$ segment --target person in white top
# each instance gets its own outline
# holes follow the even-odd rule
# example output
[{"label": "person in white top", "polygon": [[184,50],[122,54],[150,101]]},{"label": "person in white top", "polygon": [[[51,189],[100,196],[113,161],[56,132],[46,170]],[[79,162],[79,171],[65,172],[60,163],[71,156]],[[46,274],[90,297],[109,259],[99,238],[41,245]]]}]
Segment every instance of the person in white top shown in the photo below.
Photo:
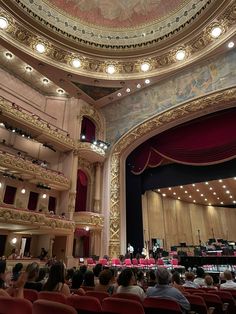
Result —
[{"label": "person in white top", "polygon": [[233,277],[231,272],[229,270],[225,270],[227,271],[224,271],[224,278],[226,281],[226,282],[220,285],[220,289],[235,289],[236,291],[236,282],[233,281]]},{"label": "person in white top", "polygon": [[134,250],[133,246],[129,243],[128,244],[127,251],[130,255],[131,260],[133,257]]}]

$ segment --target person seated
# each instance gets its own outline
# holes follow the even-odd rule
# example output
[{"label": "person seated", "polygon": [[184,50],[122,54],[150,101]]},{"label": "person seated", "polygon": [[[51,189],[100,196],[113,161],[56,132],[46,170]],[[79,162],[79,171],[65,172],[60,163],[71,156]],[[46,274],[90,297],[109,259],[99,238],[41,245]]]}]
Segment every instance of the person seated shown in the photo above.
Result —
[{"label": "person seated", "polygon": [[214,287],[214,282],[212,276],[208,275],[206,275],[204,279],[205,283],[204,287],[208,288],[209,289],[213,289],[218,290],[218,289],[215,285]]},{"label": "person seated", "polygon": [[155,271],[153,270],[149,270],[151,271],[147,272],[147,279],[148,277],[147,285],[148,287],[152,287],[156,285],[157,281],[156,283],[156,278]]},{"label": "person seated", "polygon": [[8,255],[8,259],[17,259],[18,255],[17,249],[15,248],[13,248],[9,256]]},{"label": "person seated", "polygon": [[94,279],[95,285],[99,283],[99,275],[103,269],[103,265],[100,263],[99,263],[95,265],[93,269],[94,277]]},{"label": "person seated", "polygon": [[171,279],[171,275],[169,271],[165,268],[158,268],[156,272],[157,284],[153,287],[149,287],[146,292],[148,298],[149,297],[156,297],[173,299],[178,302],[183,309],[187,311],[190,310],[190,304],[189,302],[183,294],[177,289],[176,288],[169,285]]},{"label": "person seated", "polygon": [[220,289],[235,289],[236,291],[236,282],[233,281],[233,276],[231,272],[232,271],[226,270],[225,270],[223,274],[223,278],[227,281],[226,282],[220,285]]},{"label": "person seated", "polygon": [[198,289],[196,288],[200,288],[198,287],[200,286],[195,283],[194,282],[195,277],[193,273],[191,272],[186,272],[185,275],[185,283],[183,285],[184,287]]},{"label": "person seated", "polygon": [[23,268],[23,264],[21,263],[16,263],[12,270],[12,282],[16,282],[18,279],[20,275]]},{"label": "person seated", "polygon": [[98,282],[95,286],[95,291],[100,291],[109,293],[111,295],[113,294],[114,286],[112,286],[112,281],[113,275],[110,269],[104,269],[104,270],[100,272],[99,277],[99,284]]},{"label": "person seated", "polygon": [[43,290],[48,291],[53,291],[60,292],[66,296],[69,296],[70,294],[70,290],[67,284],[65,284],[65,271],[64,264],[61,262],[55,262],[51,267],[49,271],[49,275],[48,279],[43,288]]},{"label": "person seated", "polygon": [[145,298],[145,294],[143,290],[140,286],[136,285],[136,280],[133,272],[132,269],[128,268],[125,268],[120,274],[117,280],[118,285],[119,285],[116,292],[119,293],[129,293],[137,295],[143,300]]},{"label": "person seated", "polygon": [[43,286],[44,285],[40,282],[36,282],[36,280],[39,274],[39,264],[35,262],[34,262],[27,265],[26,270],[27,275],[27,280],[25,284],[24,288],[28,289],[32,289],[37,291],[41,291]]},{"label": "person seated", "polygon": [[203,268],[199,267],[198,267],[196,271],[196,277],[193,282],[199,286],[201,287],[205,285],[205,279],[204,281],[205,276],[205,272]]},{"label": "person seated", "polygon": [[45,259],[47,255],[47,250],[46,252],[45,248],[41,248],[41,252],[39,256],[40,261],[41,260],[44,260]]},{"label": "person seated", "polygon": [[94,275],[93,271],[87,270],[86,271],[84,274],[84,279],[82,284],[81,287],[81,289],[82,287],[85,291],[87,287],[90,288],[94,288],[95,286],[94,279]]},{"label": "person seated", "polygon": [[180,274],[176,271],[172,274],[171,283],[172,281],[172,286],[179,290],[179,291],[183,293],[184,292],[184,288],[181,281]]}]

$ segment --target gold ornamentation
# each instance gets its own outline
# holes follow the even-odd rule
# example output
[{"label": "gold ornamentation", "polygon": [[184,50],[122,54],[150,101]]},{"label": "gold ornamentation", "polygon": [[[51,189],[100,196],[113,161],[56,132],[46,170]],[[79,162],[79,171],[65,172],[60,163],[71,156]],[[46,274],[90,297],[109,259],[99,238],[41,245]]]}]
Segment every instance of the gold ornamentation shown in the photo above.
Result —
[{"label": "gold ornamentation", "polygon": [[80,117],[86,116],[92,120],[93,120],[96,126],[96,137],[102,140],[104,139],[104,135],[105,131],[104,122],[100,114],[96,109],[89,105],[85,103],[83,103],[80,113]]},{"label": "gold ornamentation", "polygon": [[92,212],[75,212],[74,215],[75,226],[78,228],[83,228],[87,226],[88,227],[91,229],[95,229],[100,230],[104,227],[104,216],[100,214]]},{"label": "gold ornamentation", "polygon": [[227,108],[233,107],[236,100],[236,88],[225,89],[208,95],[200,97],[172,108],[167,111],[155,116],[139,125],[135,127],[121,138],[114,146],[112,152],[111,159],[110,178],[111,176],[110,189],[110,219],[109,226],[110,224],[109,247],[109,256],[119,256],[120,252],[120,218],[121,206],[120,202],[121,196],[120,186],[122,185],[120,174],[120,168],[124,166],[121,162],[121,156],[124,152],[128,148],[136,142],[146,135],[154,131],[158,134],[158,128],[164,126],[168,129],[168,126],[173,126],[174,121],[176,126],[184,120],[187,121],[200,116],[217,111],[223,110]]}]

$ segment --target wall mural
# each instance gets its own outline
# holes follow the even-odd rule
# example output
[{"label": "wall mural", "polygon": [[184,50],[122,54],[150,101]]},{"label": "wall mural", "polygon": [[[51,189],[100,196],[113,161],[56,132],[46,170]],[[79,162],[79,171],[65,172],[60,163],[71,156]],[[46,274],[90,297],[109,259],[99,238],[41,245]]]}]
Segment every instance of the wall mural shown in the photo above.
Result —
[{"label": "wall mural", "polygon": [[216,59],[213,59],[205,65],[197,66],[191,68],[191,71],[187,70],[164,81],[151,87],[147,88],[142,91],[133,94],[121,100],[103,107],[101,110],[105,117],[107,130],[107,140],[111,143],[116,142],[119,138],[133,127],[147,119],[176,105],[211,92],[236,85],[236,51],[232,51]]}]

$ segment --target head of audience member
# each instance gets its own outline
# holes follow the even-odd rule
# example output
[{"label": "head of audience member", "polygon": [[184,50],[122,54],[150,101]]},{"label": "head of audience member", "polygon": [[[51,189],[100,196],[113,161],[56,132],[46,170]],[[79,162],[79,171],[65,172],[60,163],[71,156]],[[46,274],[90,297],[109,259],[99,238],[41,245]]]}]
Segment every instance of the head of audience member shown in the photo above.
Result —
[{"label": "head of audience member", "polygon": [[185,280],[188,281],[192,281],[193,282],[195,278],[194,274],[191,272],[186,272],[185,275]]},{"label": "head of audience member", "polygon": [[84,277],[81,271],[79,270],[78,270],[74,272],[72,279],[72,289],[79,289],[83,282]]},{"label": "head of audience member", "polygon": [[127,268],[123,270],[120,274],[117,280],[118,284],[119,285],[125,287],[132,285],[135,283],[135,277],[133,271],[131,270],[133,269]]},{"label": "head of audience member", "polygon": [[95,277],[99,277],[100,272],[103,270],[103,265],[100,263],[99,263],[95,265],[93,269],[93,272]]},{"label": "head of audience member", "polygon": [[85,274],[87,270],[87,266],[85,265],[81,265],[79,269],[83,275]]},{"label": "head of audience member", "polygon": [[38,277],[36,279],[37,283],[38,282],[44,281],[45,278],[47,273],[45,268],[40,268],[39,270]]},{"label": "head of audience member", "polygon": [[171,275],[169,271],[165,268],[163,268],[159,267],[156,272],[156,276],[157,282],[159,285],[167,285],[169,284],[171,279]]},{"label": "head of audience member", "polygon": [[12,270],[12,276],[13,274],[12,279],[13,281],[17,281],[18,277],[19,278],[21,270],[23,269],[23,264],[21,263],[16,263]]},{"label": "head of audience member", "polygon": [[93,287],[95,286],[94,279],[94,275],[93,271],[87,270],[84,275],[83,286]]},{"label": "head of audience member", "polygon": [[6,261],[4,260],[0,260],[0,289],[3,288],[4,288],[5,280],[6,263]]},{"label": "head of audience member", "polygon": [[180,275],[176,270],[172,275],[171,281],[173,282],[171,283],[176,283],[177,285],[181,285],[181,280]]},{"label": "head of audience member", "polygon": [[147,273],[148,277],[148,283],[156,283],[156,278],[155,271],[153,270],[151,270]]},{"label": "head of audience member", "polygon": [[206,275],[204,279],[205,281],[206,286],[209,286],[207,287],[212,286],[213,286],[214,282],[212,276],[208,275]]},{"label": "head of audience member", "polygon": [[67,270],[65,278],[67,281],[71,280],[74,274],[74,269],[72,268]]},{"label": "head of audience member", "polygon": [[113,276],[112,272],[108,269],[104,269],[106,270],[101,271],[99,275],[99,281],[100,285],[106,286],[110,284],[113,277]]},{"label": "head of audience member", "polygon": [[205,272],[203,268],[199,267],[198,267],[196,271],[196,277],[199,278],[204,278],[205,274]]},{"label": "head of audience member", "polygon": [[26,268],[26,273],[28,274],[27,279],[27,281],[33,281],[35,282],[39,274],[39,264],[35,262],[28,264]]},{"label": "head of audience member", "polygon": [[56,262],[50,267],[48,280],[47,281],[44,286],[44,290],[49,291],[53,291],[59,283],[65,283],[65,271],[64,264],[61,262]]},{"label": "head of audience member", "polygon": [[223,276],[226,281],[231,280],[233,280],[233,277],[231,271],[227,270],[225,270],[223,274]]},{"label": "head of audience member", "polygon": [[138,270],[136,274],[136,277],[137,281],[141,282],[142,281],[144,280],[144,272],[142,270]]}]

